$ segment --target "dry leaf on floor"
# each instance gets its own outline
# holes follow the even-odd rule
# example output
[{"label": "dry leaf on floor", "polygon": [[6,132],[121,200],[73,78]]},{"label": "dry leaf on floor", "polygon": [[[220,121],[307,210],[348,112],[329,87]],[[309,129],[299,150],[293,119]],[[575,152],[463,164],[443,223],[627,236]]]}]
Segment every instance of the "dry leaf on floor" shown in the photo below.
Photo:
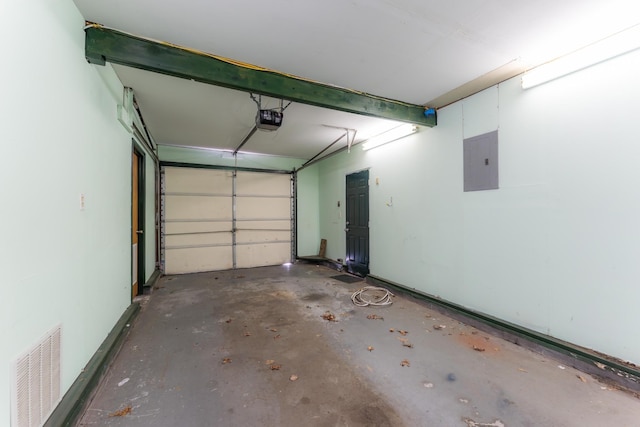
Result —
[{"label": "dry leaf on floor", "polygon": [[587,381],[584,377],[580,375],[576,375],[578,379],[579,378],[583,383],[586,383]]},{"label": "dry leaf on floor", "polygon": [[294,375],[291,375],[289,379],[291,380],[289,381],[296,381],[299,377],[297,375],[293,374]]},{"label": "dry leaf on floor", "polygon": [[384,318],[375,314],[371,314],[367,316],[367,319],[374,320],[384,320]]},{"label": "dry leaf on floor", "polygon": [[397,331],[402,335],[405,336],[408,334],[408,331],[402,330]]},{"label": "dry leaf on floor", "polygon": [[278,334],[273,337],[274,341],[276,339],[278,339],[282,336],[279,334]]},{"label": "dry leaf on floor", "polygon": [[413,344],[409,342],[403,342],[403,345],[404,347],[413,348]]},{"label": "dry leaf on floor", "polygon": [[403,359],[405,360],[402,360],[401,365],[403,367],[410,367],[410,363],[407,359]]},{"label": "dry leaf on floor", "polygon": [[480,352],[484,352],[485,350],[485,348],[479,347],[474,345],[473,348],[473,350]]},{"label": "dry leaf on floor", "polygon": [[336,320],[335,315],[329,312],[327,312],[323,314],[322,317],[324,320],[335,322]]},{"label": "dry leaf on floor", "polygon": [[222,363],[225,364],[231,363],[232,359],[230,358],[223,358]]},{"label": "dry leaf on floor", "polygon": [[251,333],[247,331],[245,333],[244,331],[244,336],[247,337],[251,336]]},{"label": "dry leaf on floor", "polygon": [[273,328],[268,329],[272,332],[277,332],[278,330],[279,329]]},{"label": "dry leaf on floor", "polygon": [[265,363],[267,365],[271,365],[275,363],[275,361],[270,359],[268,360],[266,360]]},{"label": "dry leaf on floor", "polygon": [[390,328],[389,331],[390,332],[392,333],[396,331],[395,330],[394,328]]},{"label": "dry leaf on floor", "polygon": [[374,347],[370,346],[369,347],[368,345],[367,350],[370,352],[374,350]]},{"label": "dry leaf on floor", "polygon": [[131,414],[132,410],[132,407],[129,405],[124,408],[117,411],[109,415],[109,417],[120,417],[125,416]]},{"label": "dry leaf on floor", "polygon": [[273,370],[280,370],[281,366],[282,365],[276,364],[274,364],[270,366],[270,369]]},{"label": "dry leaf on floor", "polygon": [[433,325],[433,329],[437,330],[441,330],[446,328],[446,325]]}]

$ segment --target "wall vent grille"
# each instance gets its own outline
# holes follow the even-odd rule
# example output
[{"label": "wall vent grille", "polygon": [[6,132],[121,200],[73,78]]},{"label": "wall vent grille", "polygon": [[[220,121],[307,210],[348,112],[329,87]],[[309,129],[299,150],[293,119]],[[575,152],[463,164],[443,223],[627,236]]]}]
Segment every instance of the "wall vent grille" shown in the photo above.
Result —
[{"label": "wall vent grille", "polygon": [[42,426],[60,400],[60,362],[61,326],[57,326],[46,334],[37,344],[18,358],[13,365],[12,391],[12,427],[38,427]]}]

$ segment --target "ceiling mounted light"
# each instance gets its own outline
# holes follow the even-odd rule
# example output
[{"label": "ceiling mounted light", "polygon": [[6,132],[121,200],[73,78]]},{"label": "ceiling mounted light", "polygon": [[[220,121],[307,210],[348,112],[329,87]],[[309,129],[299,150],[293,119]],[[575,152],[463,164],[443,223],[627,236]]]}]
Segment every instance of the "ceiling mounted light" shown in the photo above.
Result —
[{"label": "ceiling mounted light", "polygon": [[632,51],[640,48],[640,24],[638,24],[573,52],[557,59],[541,65],[526,72],[522,77],[522,88],[527,89],[558,78]]},{"label": "ceiling mounted light", "polygon": [[418,126],[411,124],[403,124],[384,132],[365,141],[362,145],[363,150],[368,150],[388,143],[405,137],[418,132]]}]

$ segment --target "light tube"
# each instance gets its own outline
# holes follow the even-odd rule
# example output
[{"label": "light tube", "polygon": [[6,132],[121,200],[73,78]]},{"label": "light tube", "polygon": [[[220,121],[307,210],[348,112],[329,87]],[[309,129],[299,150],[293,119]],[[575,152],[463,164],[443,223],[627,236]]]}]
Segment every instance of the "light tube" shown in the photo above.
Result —
[{"label": "light tube", "polygon": [[385,144],[405,137],[414,133],[418,132],[418,126],[411,124],[403,124],[384,132],[365,141],[362,145],[362,150],[368,150]]},{"label": "light tube", "polygon": [[522,77],[522,88],[527,89],[558,78],[632,51],[640,48],[640,24],[639,24],[589,45],[557,59],[541,65],[526,72]]}]

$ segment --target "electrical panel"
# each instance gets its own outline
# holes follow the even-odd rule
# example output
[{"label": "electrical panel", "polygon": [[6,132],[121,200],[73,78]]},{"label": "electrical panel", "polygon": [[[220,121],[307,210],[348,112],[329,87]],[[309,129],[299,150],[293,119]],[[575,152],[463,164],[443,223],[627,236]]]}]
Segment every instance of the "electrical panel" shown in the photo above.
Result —
[{"label": "electrical panel", "polygon": [[498,141],[498,131],[494,131],[488,133],[464,139],[463,143],[464,159],[464,192],[473,191],[499,189]]}]

